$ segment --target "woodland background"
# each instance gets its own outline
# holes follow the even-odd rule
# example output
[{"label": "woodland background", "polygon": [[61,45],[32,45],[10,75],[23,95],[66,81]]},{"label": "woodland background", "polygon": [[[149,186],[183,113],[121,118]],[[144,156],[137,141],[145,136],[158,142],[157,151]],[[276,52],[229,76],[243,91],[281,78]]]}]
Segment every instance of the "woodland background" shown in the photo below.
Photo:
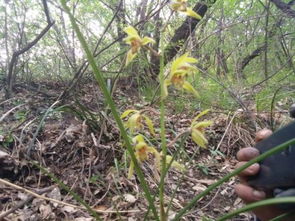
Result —
[{"label": "woodland background", "polygon": [[[289,122],[288,109],[295,100],[295,22],[295,0],[207,0],[201,1],[189,0],[188,4],[203,18],[199,20],[172,11],[167,0],[74,0],[67,3],[91,49],[96,62],[110,88],[114,87],[113,96],[121,112],[129,108],[151,108],[155,112],[159,105],[159,60],[154,54],[142,50],[134,61],[125,68],[124,61],[129,46],[124,43],[124,27],[131,25],[137,29],[141,35],[153,38],[157,42],[152,46],[155,51],[160,51],[160,37],[164,46],[164,63],[168,64],[185,51],[198,60],[198,72],[189,79],[200,95],[199,99],[187,93],[173,90],[167,100],[167,139],[171,140],[189,124],[190,120],[199,112],[211,108],[210,118],[215,122],[208,132],[209,145],[207,151],[195,146],[190,140],[183,141],[188,153],[182,153],[179,157],[179,162],[187,162],[188,174],[181,175],[172,171],[168,179],[167,195],[180,184],[171,212],[176,211],[191,197],[223,175],[234,169],[236,150],[254,143],[253,136],[256,131],[265,127],[276,129]],[[90,67],[68,17],[59,1],[49,0],[36,1],[28,0],[5,0],[0,2],[0,163],[0,177],[32,190],[47,192],[53,198],[73,203],[74,199],[56,186],[51,180],[31,164],[29,160],[37,160],[91,205],[102,211],[109,210],[114,212],[102,212],[102,216],[110,220],[137,220],[147,208],[136,179],[128,180],[126,174],[128,163],[126,152],[122,147],[118,130],[109,112],[99,88],[96,84]],[[20,203],[24,204],[6,215],[8,220],[55,220],[62,219],[89,220],[93,219],[84,210],[54,203],[35,198],[11,187],[1,184],[0,207],[2,211],[8,211]],[[218,189],[199,204],[186,216],[187,220],[203,220],[216,217],[235,208],[241,207],[242,203],[235,195],[232,188],[236,179]],[[157,183],[151,176],[146,175],[152,189]],[[249,214],[243,214],[235,220],[249,220]],[[180,176],[183,182],[177,183]]]}]

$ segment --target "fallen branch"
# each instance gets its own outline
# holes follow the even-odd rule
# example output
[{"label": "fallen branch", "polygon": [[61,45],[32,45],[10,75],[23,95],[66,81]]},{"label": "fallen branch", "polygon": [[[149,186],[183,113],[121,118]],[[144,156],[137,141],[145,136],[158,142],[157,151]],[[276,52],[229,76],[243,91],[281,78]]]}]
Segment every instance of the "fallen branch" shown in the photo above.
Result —
[{"label": "fallen branch", "polygon": [[2,116],[0,119],[0,123],[12,112],[18,108],[19,108],[25,104],[21,104],[19,105],[14,107],[8,111],[4,114]]}]

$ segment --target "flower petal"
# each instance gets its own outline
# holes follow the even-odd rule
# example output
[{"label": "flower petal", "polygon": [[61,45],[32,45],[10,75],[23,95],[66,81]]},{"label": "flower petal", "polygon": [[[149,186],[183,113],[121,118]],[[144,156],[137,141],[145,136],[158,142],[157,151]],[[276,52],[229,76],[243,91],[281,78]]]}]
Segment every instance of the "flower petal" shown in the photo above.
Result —
[{"label": "flower petal", "polygon": [[176,59],[172,62],[171,69],[171,73],[174,73],[177,69],[181,67],[181,66],[184,62],[184,60],[188,55],[188,53],[185,53],[185,54]]},{"label": "flower petal", "polygon": [[126,117],[131,113],[138,112],[137,110],[133,109],[129,109],[125,111],[124,111],[121,116],[121,120],[122,119]]},{"label": "flower petal", "polygon": [[189,92],[193,94],[197,97],[199,97],[199,94],[198,93],[194,88],[189,82],[185,81],[183,84],[183,88]]},{"label": "flower petal", "polygon": [[128,26],[124,28],[123,31],[128,34],[129,38],[130,37],[140,38],[140,37],[136,29],[131,26]]},{"label": "flower petal", "polygon": [[127,122],[128,124],[128,128],[129,128],[131,133],[132,133],[138,129],[140,129],[142,125],[141,122],[141,115],[138,113],[136,113],[131,116],[130,117]]},{"label": "flower petal", "polygon": [[149,129],[150,133],[154,136],[156,136],[152,120],[148,117],[144,115],[143,116],[145,120],[145,122]]},{"label": "flower petal", "polygon": [[128,179],[131,179],[132,175],[133,177],[134,171],[134,164],[132,160],[130,163],[130,165],[128,171]]},{"label": "flower petal", "polygon": [[145,142],[144,139],[144,137],[140,134],[132,138],[132,142],[136,144],[140,142]]},{"label": "flower petal", "polygon": [[209,126],[213,124],[213,122],[211,121],[201,121],[203,122],[199,122],[192,125],[194,126],[191,127],[196,128],[204,128]]},{"label": "flower petal", "polygon": [[194,66],[189,65],[189,63],[197,63],[197,59],[196,59],[192,57],[188,57],[188,53],[186,53],[181,56],[173,61],[171,67],[171,73],[173,74],[178,70],[185,70],[189,69],[190,71],[196,69]]},{"label": "flower petal", "polygon": [[206,145],[208,142],[206,138],[204,136],[199,130],[195,129],[193,129],[191,134],[192,138],[192,139],[195,143],[201,147],[206,148]]},{"label": "flower petal", "polygon": [[207,109],[203,111],[196,116],[192,121],[192,125],[201,117],[206,114],[211,110],[209,109]]},{"label": "flower petal", "polygon": [[145,45],[149,43],[153,43],[154,45],[155,41],[155,40],[149,37],[145,37],[143,38],[141,43],[143,44],[141,45]]},{"label": "flower petal", "polygon": [[[172,167],[180,171],[184,171],[185,170],[185,166],[184,165],[177,162],[178,161],[173,160],[172,164],[171,162],[171,167]],[[171,157],[173,156],[168,155],[166,155],[166,163],[168,166],[173,158]]]},{"label": "flower petal", "polygon": [[201,20],[203,18],[201,16],[190,8],[187,8],[185,13],[189,16],[194,18],[198,20]]},{"label": "flower petal", "polygon": [[137,53],[133,53],[132,50],[129,50],[127,54],[126,61],[125,67],[126,66],[136,57]]}]

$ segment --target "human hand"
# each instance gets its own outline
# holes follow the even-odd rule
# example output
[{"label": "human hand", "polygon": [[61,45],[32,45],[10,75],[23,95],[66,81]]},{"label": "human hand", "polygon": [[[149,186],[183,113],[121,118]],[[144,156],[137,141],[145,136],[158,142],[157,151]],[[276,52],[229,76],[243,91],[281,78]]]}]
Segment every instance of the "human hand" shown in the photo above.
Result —
[{"label": "human hand", "polygon": [[[262,191],[257,190],[251,187],[247,183],[247,177],[255,175],[259,172],[260,167],[258,163],[255,163],[240,173],[239,176],[242,183],[235,186],[235,190],[237,194],[246,204],[262,200],[268,198],[268,194]],[[256,215],[259,218],[263,221],[267,221],[283,213],[284,212],[274,206],[264,206],[266,207],[261,207],[254,210],[253,211]],[[243,165],[248,161],[258,156],[259,152],[257,149],[250,147],[244,148],[237,153],[237,158],[240,162],[237,164],[237,168]],[[266,129],[262,129],[264,130],[259,131],[256,135],[255,141],[258,142],[264,139],[272,134],[271,130]]]}]

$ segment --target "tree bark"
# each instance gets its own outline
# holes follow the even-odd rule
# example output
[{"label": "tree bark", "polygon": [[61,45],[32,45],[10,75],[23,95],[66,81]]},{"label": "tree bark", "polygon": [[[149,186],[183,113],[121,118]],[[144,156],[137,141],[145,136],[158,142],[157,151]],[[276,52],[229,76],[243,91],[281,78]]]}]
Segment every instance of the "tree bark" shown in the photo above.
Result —
[{"label": "tree bark", "polygon": [[[246,78],[243,72],[243,71],[248,64],[254,59],[262,54],[267,48],[267,44],[265,41],[264,44],[255,49],[253,52],[244,58],[242,60],[238,65],[237,70],[237,75],[245,79]],[[276,22],[271,29],[268,34],[268,39],[270,39],[274,37],[276,33],[277,29],[277,28],[281,26],[283,22],[283,21],[282,17],[278,22]]]},{"label": "tree bark", "polygon": [[293,5],[295,1],[293,1],[293,0],[288,3],[284,3],[283,1],[279,0],[270,0],[271,2],[275,4],[278,9],[279,9],[289,17],[295,18],[295,10],[292,10],[291,6]]}]

